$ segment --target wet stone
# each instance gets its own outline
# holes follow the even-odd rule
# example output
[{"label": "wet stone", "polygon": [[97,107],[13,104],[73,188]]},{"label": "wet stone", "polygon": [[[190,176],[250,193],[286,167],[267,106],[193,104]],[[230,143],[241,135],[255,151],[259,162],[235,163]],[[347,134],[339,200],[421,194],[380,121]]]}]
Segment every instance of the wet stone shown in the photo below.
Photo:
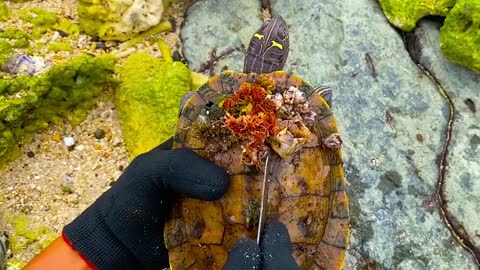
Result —
[{"label": "wet stone", "polygon": [[[182,28],[181,36],[184,46],[184,56],[189,62],[189,67],[196,71],[200,69],[201,64],[207,62],[213,49],[217,49],[217,54],[222,54],[229,50],[242,47],[246,48],[253,34],[262,25],[260,10],[260,5],[259,1],[252,0],[240,1],[234,3],[228,0],[221,0],[219,1],[198,1],[192,4],[187,11],[187,15]],[[239,55],[229,55],[222,58],[223,63],[232,63],[228,65],[230,69],[239,71],[243,70],[243,54]],[[217,74],[225,64],[220,64],[217,67]]]},{"label": "wet stone", "polygon": [[[480,100],[479,92],[480,86],[480,74],[475,73],[461,65],[446,60],[440,49],[440,33],[441,23],[424,20],[419,23],[419,28],[415,30],[414,34],[420,46],[418,61],[422,64],[428,62],[428,67],[449,95],[455,108],[455,119],[452,126],[452,137],[447,158],[449,167],[444,181],[445,189],[445,198],[448,210],[459,222],[477,248],[480,249],[480,237],[475,237],[480,231],[480,213],[479,209],[480,201],[480,152],[478,146],[480,142],[480,129],[474,127],[480,124],[480,118],[475,113],[475,108],[473,104],[478,104]],[[444,101],[444,107],[448,107]]]},{"label": "wet stone", "polygon": [[173,60],[176,61],[185,62],[185,60],[178,50],[175,50],[172,55]]}]

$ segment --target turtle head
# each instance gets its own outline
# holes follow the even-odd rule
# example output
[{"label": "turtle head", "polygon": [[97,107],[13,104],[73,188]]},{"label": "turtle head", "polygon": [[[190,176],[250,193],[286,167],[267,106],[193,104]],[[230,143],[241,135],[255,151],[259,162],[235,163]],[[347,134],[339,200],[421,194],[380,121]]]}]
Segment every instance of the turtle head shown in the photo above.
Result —
[{"label": "turtle head", "polygon": [[253,36],[248,47],[244,64],[244,72],[249,73],[253,72],[256,73],[267,73],[283,69],[288,55],[289,47],[289,39],[287,25],[281,16],[275,16],[270,20],[266,21],[258,31]]}]

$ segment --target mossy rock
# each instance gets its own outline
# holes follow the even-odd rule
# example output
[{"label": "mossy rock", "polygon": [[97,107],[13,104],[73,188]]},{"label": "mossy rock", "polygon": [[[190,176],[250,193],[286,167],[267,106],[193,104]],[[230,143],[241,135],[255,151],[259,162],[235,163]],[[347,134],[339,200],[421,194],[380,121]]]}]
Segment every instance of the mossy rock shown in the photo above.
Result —
[{"label": "mossy rock", "polygon": [[446,16],[455,3],[455,0],[378,0],[384,13],[388,20],[395,26],[405,31],[410,31],[415,28],[417,21],[425,16],[430,15]]},{"label": "mossy rock", "polygon": [[11,13],[11,12],[8,8],[3,0],[0,0],[0,21],[6,21],[8,20]]},{"label": "mossy rock", "polygon": [[101,39],[106,40],[110,40],[125,41],[135,36],[140,33],[158,25],[162,17],[166,4],[162,1],[143,1],[141,5],[137,3],[133,4],[129,1],[108,0],[102,1],[79,0],[77,8],[79,19],[79,24],[82,30],[87,34],[93,36],[97,36]]},{"label": "mossy rock", "polygon": [[20,252],[28,248],[32,248],[34,252],[38,253],[44,249],[54,240],[58,237],[52,230],[45,225],[34,221],[29,218],[24,214],[21,214],[17,216],[7,215],[5,216],[5,220],[12,225],[14,234],[9,237],[10,245],[10,249],[13,254]]},{"label": "mossy rock", "polygon": [[8,28],[1,32],[0,33],[0,67],[4,62],[13,52],[13,48],[28,48],[30,45],[30,36],[26,32],[16,28]]},{"label": "mossy rock", "polygon": [[179,110],[179,106],[181,98],[191,88],[191,76],[190,71],[187,66],[180,62],[169,63],[153,57],[146,53],[134,53],[127,58],[119,73],[122,82],[116,93],[115,103],[121,123],[124,138],[128,152],[132,158],[151,149],[166,140],[173,135],[175,125]]},{"label": "mossy rock", "polygon": [[59,20],[57,13],[47,11],[39,8],[30,8],[32,9],[20,10],[19,13],[19,18],[26,22],[30,22],[34,25],[33,30],[32,36],[34,39],[38,39],[45,33],[50,29],[53,29],[54,25],[56,25]]},{"label": "mossy rock", "polygon": [[440,32],[441,49],[446,58],[449,60],[463,65],[480,74],[480,1],[476,0],[458,0],[454,7],[449,13]]},{"label": "mossy rock", "polygon": [[24,76],[0,80],[0,166],[17,157],[19,153],[18,144],[23,141],[30,141],[32,134],[40,129],[45,128],[51,123],[61,124],[65,120],[69,120],[74,126],[84,120],[88,111],[96,103],[96,98],[105,90],[115,85],[113,74],[115,60],[114,56],[106,54],[98,57],[94,57],[87,55],[77,57],[65,63],[53,67],[45,73],[38,77]]}]

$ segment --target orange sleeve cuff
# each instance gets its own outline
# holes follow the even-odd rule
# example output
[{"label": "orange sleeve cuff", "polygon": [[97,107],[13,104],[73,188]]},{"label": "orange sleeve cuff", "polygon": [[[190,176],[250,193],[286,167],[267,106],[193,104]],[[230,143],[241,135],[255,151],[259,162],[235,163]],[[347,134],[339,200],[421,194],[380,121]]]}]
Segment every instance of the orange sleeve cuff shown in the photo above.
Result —
[{"label": "orange sleeve cuff", "polygon": [[97,268],[90,262],[74,249],[73,247],[66,237],[62,233],[62,237],[58,238],[54,241],[45,249],[38,255],[34,258],[25,266],[24,270],[42,270],[46,269],[53,270],[97,270]]}]

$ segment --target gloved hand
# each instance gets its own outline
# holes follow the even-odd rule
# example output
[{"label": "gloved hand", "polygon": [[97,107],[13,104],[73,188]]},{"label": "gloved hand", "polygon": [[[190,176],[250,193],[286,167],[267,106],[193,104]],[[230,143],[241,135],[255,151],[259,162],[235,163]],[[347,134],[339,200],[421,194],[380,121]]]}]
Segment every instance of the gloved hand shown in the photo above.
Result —
[{"label": "gloved hand", "polygon": [[226,191],[228,186],[228,176],[225,170],[202,158],[191,150],[185,149],[171,150],[172,144],[170,140],[147,153],[137,156],[111,188],[99,197],[96,201],[71,223],[64,227],[63,234],[63,239],[83,256],[92,265],[99,269],[161,269],[168,266],[168,252],[165,248],[163,234],[165,217],[170,213],[172,199],[180,194],[204,200],[212,200],[220,198]]},{"label": "gloved hand", "polygon": [[300,269],[292,255],[291,243],[287,229],[283,224],[277,221],[273,221],[265,226],[264,233],[259,246],[257,244],[254,240],[245,238],[237,241],[232,248],[223,270],[248,270],[252,269],[271,270],[292,270]]}]

